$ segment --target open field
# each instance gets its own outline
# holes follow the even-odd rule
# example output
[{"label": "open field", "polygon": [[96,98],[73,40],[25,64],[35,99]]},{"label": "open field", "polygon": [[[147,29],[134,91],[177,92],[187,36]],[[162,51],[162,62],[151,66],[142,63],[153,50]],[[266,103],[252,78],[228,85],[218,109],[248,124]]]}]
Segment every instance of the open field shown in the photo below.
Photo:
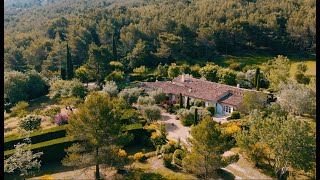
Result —
[{"label": "open field", "polygon": [[[316,59],[315,55],[301,54],[291,54],[287,55],[279,53],[276,53],[272,54],[268,52],[262,50],[259,50],[255,51],[243,51],[236,53],[232,55],[221,55],[214,57],[213,58],[210,62],[214,62],[216,64],[220,66],[227,67],[231,64],[234,63],[244,63],[248,65],[251,65],[256,64],[260,65],[272,59],[278,55],[282,55],[287,56],[292,63],[292,68],[290,72],[291,76],[295,74],[296,68],[296,63],[301,61],[306,63],[308,68],[306,75],[313,76],[317,75],[316,74]],[[191,64],[196,64],[205,65],[207,61],[203,60],[196,60]],[[177,62],[177,64],[182,64],[187,63],[187,65],[189,61],[183,60]]]},{"label": "open field", "polygon": [[[316,61],[304,61],[306,64],[308,68],[307,72],[306,70],[306,75],[312,76],[316,76]],[[292,77],[296,71],[296,67],[297,69],[296,63],[293,63],[291,67],[291,70],[290,73]]]}]

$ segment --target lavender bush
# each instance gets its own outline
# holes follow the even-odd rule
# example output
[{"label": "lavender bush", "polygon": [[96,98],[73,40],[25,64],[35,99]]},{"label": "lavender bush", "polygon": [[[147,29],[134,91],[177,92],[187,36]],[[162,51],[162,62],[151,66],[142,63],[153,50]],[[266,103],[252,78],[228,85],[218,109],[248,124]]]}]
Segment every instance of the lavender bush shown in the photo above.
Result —
[{"label": "lavender bush", "polygon": [[55,123],[59,125],[60,126],[68,123],[68,116],[63,114],[59,114],[55,116]]}]

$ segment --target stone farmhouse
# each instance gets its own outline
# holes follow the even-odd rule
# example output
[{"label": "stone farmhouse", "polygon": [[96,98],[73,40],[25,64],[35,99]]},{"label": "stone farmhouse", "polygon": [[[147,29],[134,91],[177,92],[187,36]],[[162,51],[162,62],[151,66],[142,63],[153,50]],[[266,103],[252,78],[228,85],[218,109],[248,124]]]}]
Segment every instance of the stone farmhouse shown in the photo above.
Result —
[{"label": "stone farmhouse", "polygon": [[242,97],[244,96],[245,92],[251,91],[258,92],[258,91],[240,88],[238,84],[236,87],[217,83],[195,78],[189,75],[184,74],[175,78],[171,81],[165,81],[147,82],[143,83],[142,87],[147,91],[151,91],[153,90],[160,89],[169,96],[170,99],[178,102],[179,100],[180,93],[182,94],[183,102],[186,103],[189,96],[191,103],[198,100],[202,101],[204,106],[211,106],[215,107],[216,113],[218,115],[228,115],[237,109],[242,101]]}]

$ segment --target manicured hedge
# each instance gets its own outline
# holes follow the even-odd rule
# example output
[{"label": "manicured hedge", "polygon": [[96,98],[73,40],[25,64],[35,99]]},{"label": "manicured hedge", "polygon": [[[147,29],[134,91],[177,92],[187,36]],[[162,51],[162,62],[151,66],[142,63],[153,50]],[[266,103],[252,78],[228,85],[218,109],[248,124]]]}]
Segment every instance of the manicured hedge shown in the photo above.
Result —
[{"label": "manicured hedge", "polygon": [[[61,138],[51,140],[35,144],[32,144],[30,148],[34,153],[38,152],[42,152],[44,153],[40,158],[42,162],[43,163],[58,162],[62,160],[65,156],[66,154],[67,153],[63,150],[68,147],[73,143],[75,143],[68,137],[65,137]],[[13,149],[11,150],[5,151],[4,154],[5,159],[9,157],[10,155],[14,153],[15,150]]]},{"label": "manicured hedge", "polygon": [[[30,137],[32,144],[36,144],[41,142],[48,141],[54,139],[61,138],[66,136],[66,129],[67,125],[62,125],[64,126],[60,126],[44,130],[31,133],[29,137]],[[18,133],[8,137],[4,139],[4,150],[7,150],[14,149],[14,145],[20,142],[21,144],[23,141],[23,139],[27,138],[25,137],[19,137]]]},{"label": "manicured hedge", "polygon": [[139,123],[137,123],[135,124],[128,125],[123,127],[123,131],[127,131],[132,134],[133,134],[134,138],[132,142],[130,142],[127,146],[140,144],[141,145],[152,146],[152,144],[150,140],[151,133],[155,131],[154,129],[146,129]]},{"label": "manicured hedge", "polygon": [[138,123],[134,123],[136,124],[132,124],[124,126],[123,127],[123,131],[130,131],[139,129],[143,129],[143,128],[142,124]]}]

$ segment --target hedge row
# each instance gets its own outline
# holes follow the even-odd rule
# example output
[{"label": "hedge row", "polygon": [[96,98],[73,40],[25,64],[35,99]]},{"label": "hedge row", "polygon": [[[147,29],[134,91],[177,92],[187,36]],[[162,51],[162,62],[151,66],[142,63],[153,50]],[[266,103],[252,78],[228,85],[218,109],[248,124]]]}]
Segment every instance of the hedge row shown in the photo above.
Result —
[{"label": "hedge row", "polygon": [[[49,140],[61,138],[66,136],[66,129],[67,125],[62,125],[64,126],[60,126],[44,130],[31,133],[29,137],[30,137],[32,144],[36,144],[42,142],[49,141]],[[14,145],[19,144],[17,143],[22,143],[23,141],[26,137],[19,137],[19,135],[17,134],[15,134],[4,139],[4,150],[7,150],[14,149]]]},{"label": "hedge row", "polygon": [[134,123],[136,124],[130,124],[122,127],[122,131],[129,131],[139,129],[143,129],[143,128],[142,124],[138,123]]},{"label": "hedge row", "polygon": [[[66,148],[70,146],[70,145],[75,142],[73,141],[68,137],[65,137],[61,138],[51,140],[35,144],[34,145],[33,143],[29,149],[33,151],[34,153],[38,152],[42,152],[44,153],[40,158],[42,162],[43,163],[58,162],[62,160],[65,157],[66,153],[64,150]],[[8,150],[4,152],[4,155],[5,159],[7,158],[15,152],[15,149],[11,149],[13,150]]]}]

